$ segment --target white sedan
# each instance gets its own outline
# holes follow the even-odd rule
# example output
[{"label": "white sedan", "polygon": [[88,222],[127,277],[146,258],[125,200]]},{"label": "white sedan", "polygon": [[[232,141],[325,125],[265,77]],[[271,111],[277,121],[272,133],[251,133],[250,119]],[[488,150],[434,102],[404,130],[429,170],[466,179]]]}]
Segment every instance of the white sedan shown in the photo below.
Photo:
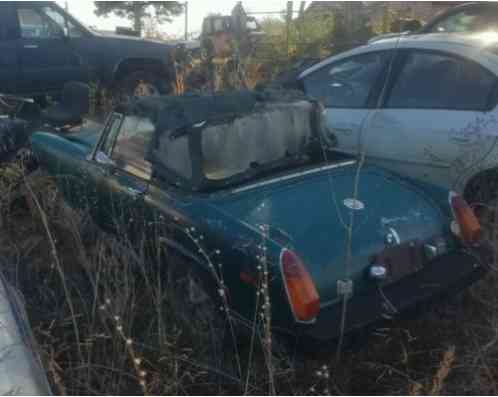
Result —
[{"label": "white sedan", "polygon": [[493,198],[498,189],[498,33],[482,33],[469,35],[453,34],[429,34],[386,38],[327,59],[305,70],[297,78],[307,94],[321,100],[326,107],[327,121],[338,142],[338,151],[365,156],[367,160],[414,178],[449,188],[464,193],[473,201],[486,201]]}]

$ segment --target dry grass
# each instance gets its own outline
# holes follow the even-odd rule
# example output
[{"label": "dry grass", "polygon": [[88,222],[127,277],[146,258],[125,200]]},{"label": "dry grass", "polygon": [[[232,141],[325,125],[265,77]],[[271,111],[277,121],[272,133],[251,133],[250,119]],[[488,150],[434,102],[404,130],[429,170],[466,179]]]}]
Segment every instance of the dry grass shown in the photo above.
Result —
[{"label": "dry grass", "polygon": [[[193,338],[196,329],[178,318],[162,267],[163,255],[154,262],[146,258],[144,251],[109,236],[95,228],[85,213],[77,213],[63,206],[53,185],[45,177],[31,178],[28,189],[23,182],[22,170],[10,166],[0,174],[3,196],[0,202],[0,253],[6,264],[4,271],[25,295],[28,311],[54,393],[60,394],[303,394],[307,395],[330,394],[496,394],[498,390],[498,309],[497,278],[494,273],[467,292],[419,314],[391,321],[375,332],[352,341],[343,353],[341,362],[336,366],[334,352],[316,357],[275,354],[277,341],[266,323],[245,342],[238,341],[235,350],[239,368],[234,377],[224,376],[205,363]],[[263,287],[260,311],[265,314],[270,305]],[[265,275],[265,258],[261,255],[261,272]]]}]

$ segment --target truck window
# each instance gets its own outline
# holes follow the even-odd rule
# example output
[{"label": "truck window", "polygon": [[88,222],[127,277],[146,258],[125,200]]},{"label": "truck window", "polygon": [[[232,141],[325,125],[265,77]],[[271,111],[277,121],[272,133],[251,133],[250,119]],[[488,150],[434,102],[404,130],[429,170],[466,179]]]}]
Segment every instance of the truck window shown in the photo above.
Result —
[{"label": "truck window", "polygon": [[65,36],[65,30],[70,37],[81,37],[83,32],[77,27],[55,8],[49,6],[39,7],[27,7],[20,5],[18,7],[18,16],[20,29],[22,38],[31,39],[59,39]]},{"label": "truck window", "polygon": [[18,34],[15,22],[15,12],[12,6],[8,5],[0,4],[0,41],[9,40],[14,40],[18,38]]},{"label": "truck window", "polygon": [[54,21],[57,25],[63,29],[66,28],[68,33],[69,37],[74,38],[81,37],[84,33],[76,26],[64,15],[54,8],[49,6],[45,6],[42,10],[47,17]]},{"label": "truck window", "polygon": [[54,22],[42,14],[38,8],[30,8],[18,7],[18,15],[21,37],[27,39],[56,39],[63,37],[63,30]]}]

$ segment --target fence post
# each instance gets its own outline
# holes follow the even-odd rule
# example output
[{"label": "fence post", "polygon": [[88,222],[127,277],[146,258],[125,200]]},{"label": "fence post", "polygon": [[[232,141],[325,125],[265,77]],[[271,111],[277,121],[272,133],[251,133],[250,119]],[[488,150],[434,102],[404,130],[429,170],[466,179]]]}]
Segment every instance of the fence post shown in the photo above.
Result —
[{"label": "fence post", "polygon": [[289,59],[290,45],[290,31],[293,13],[293,1],[288,1],[287,4],[286,26],[286,32],[287,52],[287,56]]}]

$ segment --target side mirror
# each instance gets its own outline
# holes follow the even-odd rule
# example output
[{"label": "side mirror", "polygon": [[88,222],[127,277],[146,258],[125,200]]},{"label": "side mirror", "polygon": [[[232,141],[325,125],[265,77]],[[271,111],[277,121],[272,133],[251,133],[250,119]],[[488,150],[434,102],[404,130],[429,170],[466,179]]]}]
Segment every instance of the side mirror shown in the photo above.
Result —
[{"label": "side mirror", "polygon": [[105,153],[99,150],[98,150],[95,155],[95,161],[96,161],[101,164],[110,165],[115,165],[115,162]]}]

